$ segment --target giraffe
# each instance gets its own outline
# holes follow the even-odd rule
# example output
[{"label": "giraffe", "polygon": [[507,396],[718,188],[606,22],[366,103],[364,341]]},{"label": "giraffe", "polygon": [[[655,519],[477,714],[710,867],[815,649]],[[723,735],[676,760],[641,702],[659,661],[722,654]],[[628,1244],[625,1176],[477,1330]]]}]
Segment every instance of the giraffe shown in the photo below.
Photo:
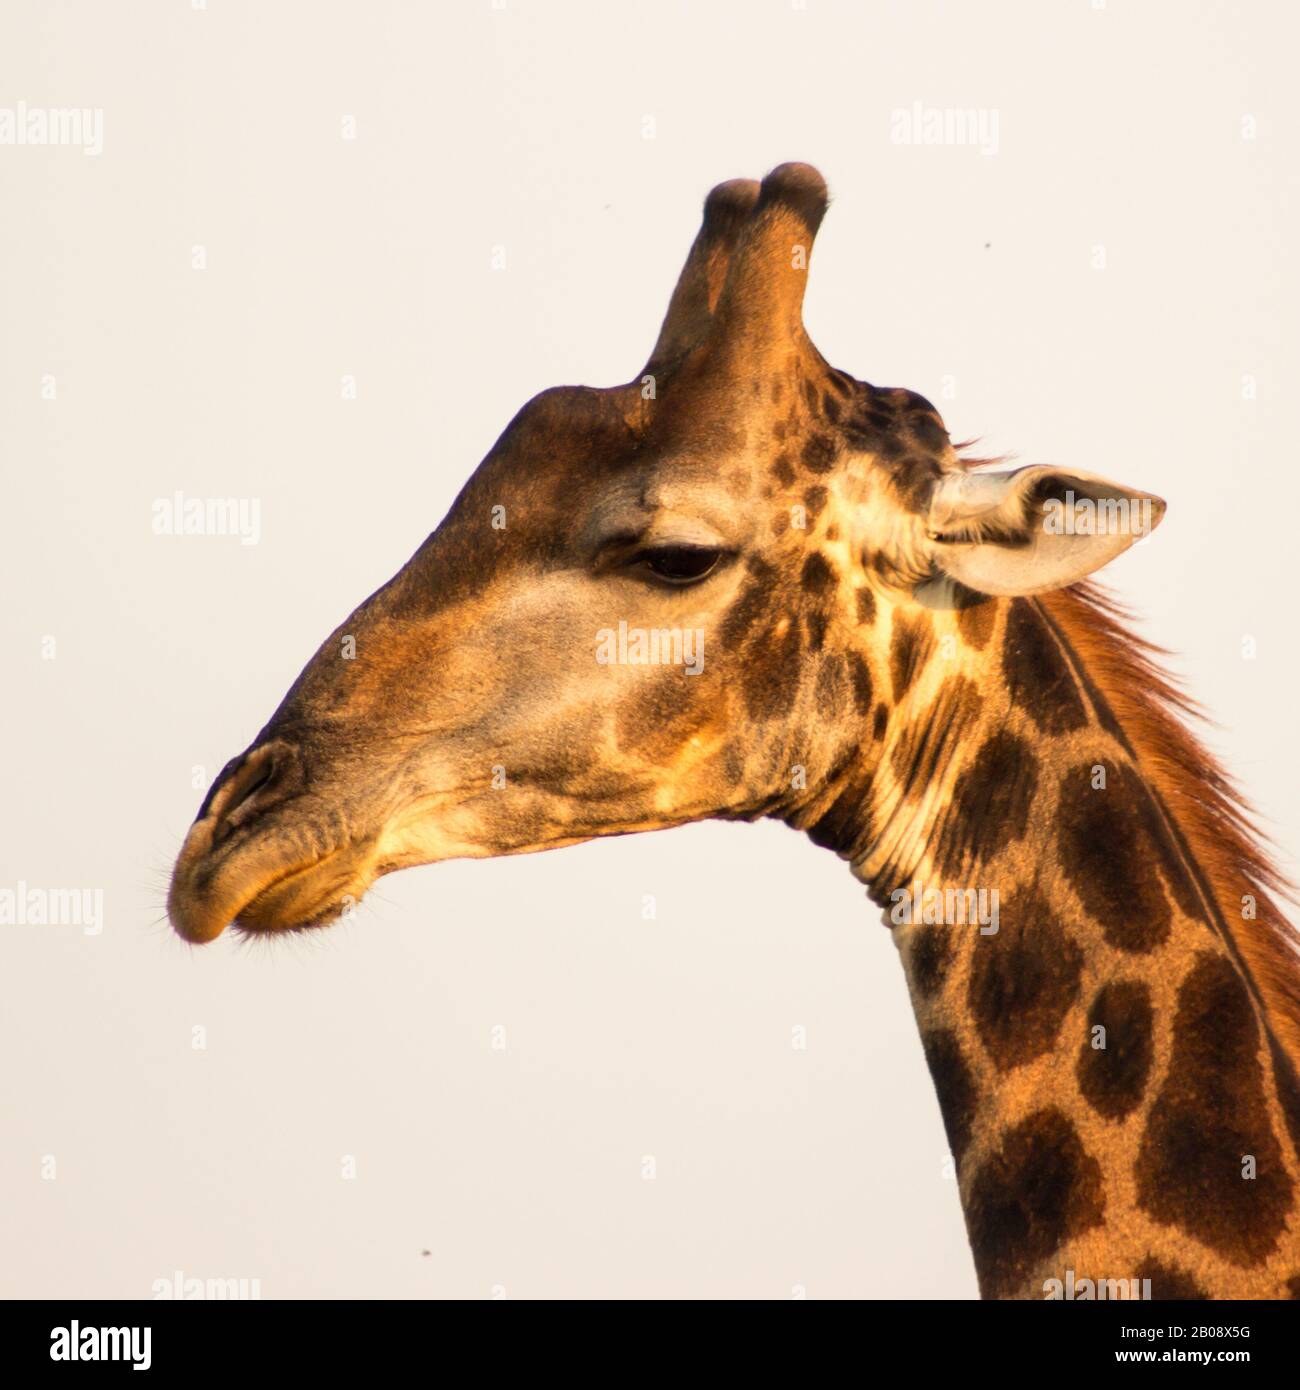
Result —
[{"label": "giraffe", "polygon": [[260,734],[213,782],[177,858],[168,901],[174,929],[188,942],[209,942],[231,923],[245,933],[280,933],[333,921],[383,873],[445,859],[523,853],[707,819],[779,818],[849,862],[897,945],[949,1143],[982,1297],[1045,1298],[1064,1285],[1181,1298],[1300,1296],[1300,982],[1291,930],[1274,902],[1282,885],[1233,786],[1186,726],[1192,706],[1090,576],[1161,521],[1162,500],[1092,474],[1036,466],[1008,469],[961,457],[931,402],[906,389],[874,387],[826,364],[801,321],[809,252],[828,203],[826,184],[810,165],[789,164],[714,188],[646,369],[622,387],[549,389],[522,408],[415,556],[323,642]]}]

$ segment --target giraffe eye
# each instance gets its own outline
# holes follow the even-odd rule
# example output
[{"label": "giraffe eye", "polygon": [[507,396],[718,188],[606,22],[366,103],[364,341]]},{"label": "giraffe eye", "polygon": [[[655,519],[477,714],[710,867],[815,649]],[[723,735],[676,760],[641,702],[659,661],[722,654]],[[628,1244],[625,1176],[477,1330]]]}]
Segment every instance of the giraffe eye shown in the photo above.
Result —
[{"label": "giraffe eye", "polygon": [[658,579],[668,584],[685,585],[699,581],[713,571],[721,558],[722,550],[713,547],[690,545],[671,545],[645,549],[636,557],[636,561]]}]

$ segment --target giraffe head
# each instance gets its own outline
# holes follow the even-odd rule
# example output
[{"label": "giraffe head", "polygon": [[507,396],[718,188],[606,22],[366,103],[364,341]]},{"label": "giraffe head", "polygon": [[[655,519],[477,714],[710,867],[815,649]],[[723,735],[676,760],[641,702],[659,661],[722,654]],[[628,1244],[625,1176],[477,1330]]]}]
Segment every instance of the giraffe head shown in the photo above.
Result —
[{"label": "giraffe head", "polygon": [[[248,931],[285,929],[330,921],[384,872],[453,857],[520,853],[711,818],[781,817],[822,826],[848,781],[871,778],[871,751],[893,715],[897,679],[889,680],[891,618],[1068,585],[1124,549],[1164,512],[1159,500],[1091,476],[1036,468],[994,474],[965,471],[931,403],[907,389],[878,389],[829,367],[807,337],[801,315],[809,254],[828,201],[824,181],[811,167],[789,163],[759,182],[736,180],[714,188],[649,363],[633,383],[608,389],[562,387],[540,394],[518,413],[437,528],[396,576],[357,608],[321,646],[249,749],[228,763],[208,793],[175,866],[168,906],[173,923],[187,940],[208,941],[233,921]],[[1137,517],[1134,525],[1078,526],[1089,505]]]}]

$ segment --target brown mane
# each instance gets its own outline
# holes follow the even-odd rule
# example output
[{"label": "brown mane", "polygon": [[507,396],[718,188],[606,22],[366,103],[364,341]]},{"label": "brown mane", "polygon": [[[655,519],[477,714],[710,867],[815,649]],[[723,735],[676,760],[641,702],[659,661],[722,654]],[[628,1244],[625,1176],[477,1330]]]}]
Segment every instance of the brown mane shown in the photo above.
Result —
[{"label": "brown mane", "polygon": [[[1278,906],[1274,895],[1295,902],[1295,889],[1278,867],[1238,786],[1188,726],[1187,719],[1206,720],[1204,711],[1161,666],[1170,653],[1130,630],[1131,614],[1109,593],[1090,582],[1040,596],[1037,601],[1073,650],[1128,737],[1140,766],[1184,837],[1212,901],[1211,906],[1256,985],[1274,1035],[1293,1062],[1300,1060],[1300,937]],[[1254,898],[1257,916],[1251,921],[1240,916],[1243,894]]]}]

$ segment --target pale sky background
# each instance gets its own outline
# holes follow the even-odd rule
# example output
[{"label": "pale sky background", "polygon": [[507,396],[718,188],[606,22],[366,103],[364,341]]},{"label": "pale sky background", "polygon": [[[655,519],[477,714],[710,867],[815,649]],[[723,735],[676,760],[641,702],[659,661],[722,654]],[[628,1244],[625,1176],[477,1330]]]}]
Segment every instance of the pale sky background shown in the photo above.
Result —
[{"label": "pale sky background", "polygon": [[[1165,525],[1110,572],[1223,727],[1213,738],[1288,851],[1300,844],[1295,745],[1294,478],[1300,108],[1292,6],[1139,0],[942,3],[399,3],[6,3],[0,16],[0,104],[103,108],[103,150],[0,146],[0,466],[3,470],[0,884],[103,889],[105,928],[0,926],[0,1294],[147,1297],[160,1277],[258,1278],[263,1296],[511,1296],[974,1297],[976,1286],[938,1112],[892,942],[845,866],[785,827],[710,824],[510,860],[441,865],[386,878],[351,925],[271,947],[183,947],[162,921],[166,876],[209,777],[251,740],[322,637],[415,550],[514,411],[539,388],[627,380],[646,358],[711,184],[798,158],[820,166],[836,197],[813,258],[805,320],[826,357],[858,376],[935,399],[956,439],[1121,479],[1169,499]],[[261,542],[151,534],[152,500],[175,493],[259,499]],[[891,112],[914,104],[997,113],[997,150],[892,144]]]}]

